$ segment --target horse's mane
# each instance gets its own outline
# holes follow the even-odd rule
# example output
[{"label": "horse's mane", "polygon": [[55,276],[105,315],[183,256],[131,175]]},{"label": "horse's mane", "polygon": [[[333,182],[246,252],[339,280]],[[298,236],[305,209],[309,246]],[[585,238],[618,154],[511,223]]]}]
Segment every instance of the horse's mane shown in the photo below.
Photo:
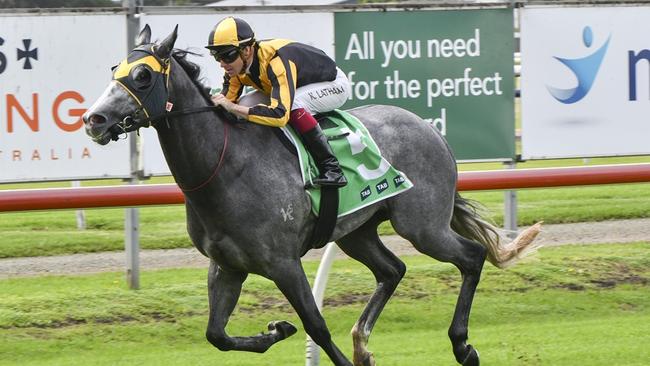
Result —
[{"label": "horse's mane", "polygon": [[[199,56],[199,54],[186,50],[174,49],[171,54],[174,59],[181,67],[184,70],[198,90],[200,94],[208,105],[213,105],[210,93],[210,87],[204,84],[200,77],[201,67],[197,64],[187,59],[188,54]],[[224,122],[234,123],[237,119],[235,116],[221,108],[214,110]]]},{"label": "horse's mane", "polygon": [[187,50],[173,49],[172,56],[178,63],[190,78],[199,91],[203,98],[205,99],[207,103],[212,104],[209,92],[209,87],[205,85],[199,77],[200,75],[201,69],[199,65],[187,59],[187,55],[189,54],[198,56],[198,54]]}]

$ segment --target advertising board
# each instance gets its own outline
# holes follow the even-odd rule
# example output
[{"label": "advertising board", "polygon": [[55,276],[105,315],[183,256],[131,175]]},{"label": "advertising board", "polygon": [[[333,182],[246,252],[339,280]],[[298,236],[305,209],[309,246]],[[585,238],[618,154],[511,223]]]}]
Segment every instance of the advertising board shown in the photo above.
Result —
[{"label": "advertising board", "polygon": [[[162,40],[178,24],[180,33],[175,47],[197,53],[188,57],[201,66],[205,86],[220,87],[223,77],[223,71],[203,47],[212,28],[223,17],[234,15],[247,20],[253,27],[258,39],[287,38],[314,45],[334,57],[353,82],[354,95],[344,107],[375,103],[396,104],[413,111],[440,128],[450,142],[459,160],[508,160],[514,156],[514,137],[512,55],[512,9],[465,10],[367,13],[298,12],[294,13],[224,13],[165,15],[144,14],[139,17],[140,25],[150,24],[154,40]],[[99,96],[111,78],[110,68],[126,56],[126,20],[124,15],[79,14],[75,15],[28,16],[2,16],[0,35],[0,182],[87,179],[130,176],[129,143],[120,140],[100,147],[85,135],[80,116]],[[142,129],[144,175],[169,175],[154,129]],[[363,88],[374,84],[373,90]]]},{"label": "advertising board", "polygon": [[387,104],[400,106],[417,114],[437,127],[445,136],[458,160],[511,160],[515,156],[514,130],[513,9],[498,9],[391,12],[341,12],[335,14],[335,41],[337,62],[347,74],[352,83],[353,96],[345,106],[351,107],[367,104]]},{"label": "advertising board", "polygon": [[521,20],[522,98],[522,158],[529,159],[629,155],[650,154],[650,148],[650,36],[650,8],[634,6],[604,6],[600,7],[523,8]]},{"label": "advertising board", "polygon": [[128,142],[122,141],[104,146],[100,146],[90,140],[84,131],[81,116],[101,94],[111,78],[110,67],[126,55],[126,28],[124,15],[82,15],[76,16],[54,15],[50,16],[0,16],[0,138],[0,182],[89,179],[115,177],[128,177],[130,173]]}]

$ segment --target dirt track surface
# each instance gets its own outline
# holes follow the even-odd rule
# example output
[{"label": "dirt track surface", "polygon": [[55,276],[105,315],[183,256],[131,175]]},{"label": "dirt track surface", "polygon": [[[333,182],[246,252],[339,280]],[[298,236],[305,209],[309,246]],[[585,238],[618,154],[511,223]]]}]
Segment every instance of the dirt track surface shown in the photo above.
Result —
[{"label": "dirt track surface", "polygon": [[[103,253],[80,254],[61,256],[0,259],[0,279],[27,276],[83,274],[116,271],[124,271],[126,261],[124,252],[105,252]],[[545,246],[551,246],[573,244],[624,243],[633,242],[650,242],[650,219],[631,219],[633,220],[605,221],[606,222],[545,225],[537,240]],[[142,250],[140,256],[140,271],[168,268],[195,267],[207,269],[209,261],[196,250],[191,249],[155,250]],[[390,249],[398,255],[413,255],[417,253],[408,242],[397,236],[385,236],[381,239]],[[322,256],[323,250],[311,250],[303,259],[307,260],[317,260]],[[339,257],[344,258],[344,254],[339,253]]]}]

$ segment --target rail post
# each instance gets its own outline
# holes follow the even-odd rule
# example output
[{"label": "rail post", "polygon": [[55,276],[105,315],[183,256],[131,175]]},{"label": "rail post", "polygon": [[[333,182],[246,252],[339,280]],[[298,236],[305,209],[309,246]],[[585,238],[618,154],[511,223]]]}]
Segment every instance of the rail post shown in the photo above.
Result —
[{"label": "rail post", "polygon": [[[319,311],[322,313],[324,295],[330,270],[338,249],[335,243],[331,242],[327,244],[324,254],[321,259],[313,285],[312,292]],[[306,366],[320,366],[320,348],[307,334],[306,345]]]},{"label": "rail post", "polygon": [[[513,239],[517,236],[517,192],[514,190],[505,190],[504,193],[504,228],[506,231],[506,236]],[[506,169],[516,169],[516,162],[512,161],[504,163]]]},{"label": "rail post", "polygon": [[[76,212],[77,229],[80,230],[85,230],[86,228],[86,222],[85,211],[82,209],[77,209]],[[71,184],[72,187],[75,188],[81,187],[81,182],[77,180],[78,181],[72,181]]]},{"label": "rail post", "polygon": [[[125,243],[126,265],[126,278],[129,288],[136,290],[140,288],[139,274],[140,270],[139,265],[139,209],[135,207],[130,207],[125,209]],[[139,26],[139,21],[136,15],[136,0],[122,0],[122,6],[127,8],[127,55],[135,46],[135,40]],[[139,184],[139,151],[138,136],[136,132],[131,132],[129,135],[130,159],[131,176],[128,181],[128,185],[135,185]]]}]

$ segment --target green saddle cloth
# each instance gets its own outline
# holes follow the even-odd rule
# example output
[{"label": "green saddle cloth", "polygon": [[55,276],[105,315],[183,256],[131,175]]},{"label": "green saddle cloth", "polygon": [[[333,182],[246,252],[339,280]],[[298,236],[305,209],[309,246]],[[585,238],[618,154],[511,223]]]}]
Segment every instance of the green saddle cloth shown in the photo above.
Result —
[{"label": "green saddle cloth", "polygon": [[[412,187],[412,183],[405,174],[392,167],[381,155],[379,149],[367,130],[357,118],[346,112],[339,110],[335,110],[318,116],[320,126],[327,137],[334,152],[348,181],[347,185],[339,189],[339,198],[338,217],[344,216],[377,202],[404,192]],[[306,185],[320,174],[312,158],[307,152],[299,136],[293,129],[288,126],[282,129],[289,139],[297,147],[303,180]],[[311,197],[313,214],[318,215],[320,203],[320,188],[308,188],[308,193]]]}]

